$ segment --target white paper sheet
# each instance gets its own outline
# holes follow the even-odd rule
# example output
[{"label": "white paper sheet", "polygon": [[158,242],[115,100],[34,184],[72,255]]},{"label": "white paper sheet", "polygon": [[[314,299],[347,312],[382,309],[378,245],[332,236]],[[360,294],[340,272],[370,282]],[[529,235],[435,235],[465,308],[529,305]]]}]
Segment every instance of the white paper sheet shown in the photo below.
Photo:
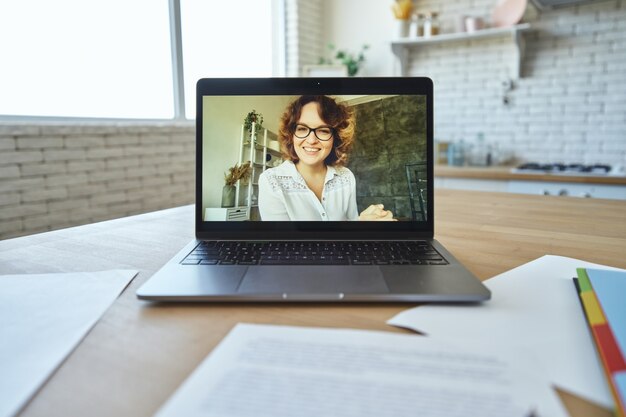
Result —
[{"label": "white paper sheet", "polygon": [[497,347],[504,351],[513,346],[521,347],[533,353],[537,360],[535,368],[543,367],[553,383],[563,389],[609,408],[614,405],[588,328],[572,278],[576,276],[576,267],[616,269],[571,258],[547,255],[483,282],[492,292],[492,299],[480,305],[425,305],[402,312],[389,320],[388,324],[415,330],[439,338],[449,338],[460,341],[466,340],[486,346]]},{"label": "white paper sheet", "polygon": [[158,417],[236,416],[241,417],[315,417],[324,416],[347,417],[397,417],[418,415],[422,417],[464,417],[471,415],[486,417],[526,417],[531,409],[537,409],[544,416],[558,417],[567,415],[545,379],[516,370],[501,356],[456,346],[420,336],[343,329],[321,329],[260,325],[239,324],[199,366],[157,413]]},{"label": "white paper sheet", "polygon": [[11,275],[0,276],[0,417],[14,416],[21,409],[77,345],[138,272],[129,270],[108,271],[84,273]]}]

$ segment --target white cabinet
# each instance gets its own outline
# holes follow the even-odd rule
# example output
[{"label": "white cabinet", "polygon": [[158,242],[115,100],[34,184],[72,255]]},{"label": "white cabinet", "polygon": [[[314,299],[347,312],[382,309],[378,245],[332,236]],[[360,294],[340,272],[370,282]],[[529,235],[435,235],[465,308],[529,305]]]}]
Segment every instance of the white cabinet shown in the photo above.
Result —
[{"label": "white cabinet", "polygon": [[618,185],[578,183],[551,181],[496,180],[480,179],[454,178],[447,177],[443,178],[435,178],[435,188],[468,190],[517,193],[524,194],[545,195],[609,199],[626,200],[626,185]]},{"label": "white cabinet", "polygon": [[508,187],[507,181],[497,180],[482,180],[459,178],[435,178],[435,187],[438,188],[483,191],[506,192]]},{"label": "white cabinet", "polygon": [[558,182],[517,181],[508,181],[508,191],[514,193],[530,194],[549,195],[578,197],[589,198],[597,198],[626,200],[626,186],[597,184],[593,184]]},{"label": "white cabinet", "polygon": [[204,221],[238,221],[249,220],[250,214],[247,207],[234,207],[232,208],[206,208],[205,210]]}]

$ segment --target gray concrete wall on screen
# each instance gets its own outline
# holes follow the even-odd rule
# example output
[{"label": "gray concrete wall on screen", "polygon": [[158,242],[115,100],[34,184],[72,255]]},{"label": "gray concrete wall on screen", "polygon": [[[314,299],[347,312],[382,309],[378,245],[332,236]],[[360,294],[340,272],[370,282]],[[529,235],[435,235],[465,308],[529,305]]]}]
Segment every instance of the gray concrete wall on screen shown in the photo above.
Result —
[{"label": "gray concrete wall on screen", "polygon": [[393,211],[396,217],[406,219],[411,218],[408,184],[405,165],[426,160],[426,101],[424,96],[398,96],[355,105],[357,123],[355,143],[349,159],[348,166],[355,175],[357,182],[357,204],[360,212],[372,204],[382,203],[387,208]]}]

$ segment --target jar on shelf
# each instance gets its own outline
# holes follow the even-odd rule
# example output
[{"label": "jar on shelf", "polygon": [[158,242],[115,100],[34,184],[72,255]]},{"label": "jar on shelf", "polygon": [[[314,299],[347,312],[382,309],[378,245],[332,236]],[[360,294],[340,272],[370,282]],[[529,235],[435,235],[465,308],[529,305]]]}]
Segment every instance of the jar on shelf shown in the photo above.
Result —
[{"label": "jar on shelf", "polygon": [[448,156],[448,165],[455,166],[463,166],[465,163],[465,159],[466,147],[463,139],[459,140],[461,141],[450,143],[447,150]]},{"label": "jar on shelf", "polygon": [[431,15],[427,12],[424,16],[422,28],[424,37],[430,37],[432,34],[432,24]]},{"label": "jar on shelf", "polygon": [[423,37],[424,35],[424,27],[425,15],[422,13],[417,13],[415,16],[415,25],[416,29],[415,33],[417,37]]},{"label": "jar on shelf", "polygon": [[409,19],[396,19],[397,24],[398,28],[398,37],[401,38],[405,38],[409,36],[410,29],[411,25],[411,20]]},{"label": "jar on shelf", "polygon": [[437,36],[440,32],[440,28],[439,13],[437,12],[430,12],[425,15],[423,26],[424,37]]},{"label": "jar on shelf", "polygon": [[437,12],[431,12],[430,19],[431,17],[431,36],[435,36],[440,34],[440,24],[439,13]]}]

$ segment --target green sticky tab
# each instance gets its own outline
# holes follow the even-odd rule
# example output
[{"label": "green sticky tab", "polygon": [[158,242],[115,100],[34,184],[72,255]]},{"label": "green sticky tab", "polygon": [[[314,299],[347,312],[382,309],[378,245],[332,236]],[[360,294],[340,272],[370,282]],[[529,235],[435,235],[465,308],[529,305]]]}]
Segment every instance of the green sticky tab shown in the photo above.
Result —
[{"label": "green sticky tab", "polygon": [[589,291],[593,291],[585,268],[577,268],[577,274],[579,279],[579,283],[580,291],[581,293]]}]

